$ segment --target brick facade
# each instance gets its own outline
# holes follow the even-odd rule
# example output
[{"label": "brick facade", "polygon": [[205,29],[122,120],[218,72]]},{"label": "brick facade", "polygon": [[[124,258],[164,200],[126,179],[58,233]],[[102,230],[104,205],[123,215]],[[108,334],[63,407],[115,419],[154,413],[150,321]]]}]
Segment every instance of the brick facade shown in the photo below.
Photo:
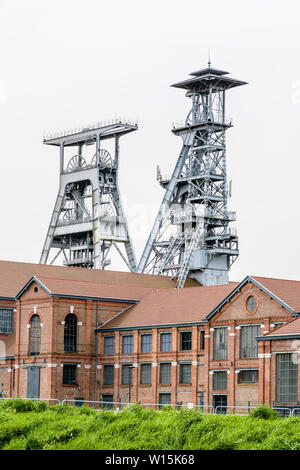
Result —
[{"label": "brick facade", "polygon": [[[242,327],[260,324],[261,336],[272,330],[276,324],[291,321],[291,312],[250,281],[245,284],[209,319],[202,320],[199,312],[199,322],[188,323],[188,313],[181,324],[136,326],[131,328],[117,327],[114,319],[114,327],[110,328],[109,320],[131,306],[127,301],[99,300],[50,295],[37,282],[32,282],[16,300],[0,300],[0,307],[13,308],[13,334],[0,334],[0,344],[5,345],[5,354],[1,355],[0,372],[0,387],[11,396],[27,397],[29,368],[39,367],[39,397],[45,398],[99,400],[109,396],[116,402],[128,403],[130,387],[130,401],[157,405],[164,394],[169,394],[171,404],[203,403],[209,407],[214,407],[219,399],[226,397],[227,407],[244,406],[276,402],[276,353],[292,351],[294,347],[292,340],[259,341],[256,357],[241,358]],[[77,346],[75,352],[65,352],[64,347],[64,322],[69,313],[75,314],[77,321]],[[32,356],[29,351],[30,323],[33,315],[39,315],[41,326],[40,354]],[[227,354],[219,360],[214,356],[214,341],[218,334],[218,328],[224,328],[227,344]],[[76,366],[76,384],[63,384],[63,364]],[[141,370],[143,364],[151,364],[151,384],[141,384]],[[161,352],[161,337],[162,333],[171,333],[171,351]],[[142,352],[141,340],[144,334],[152,334],[152,352]],[[122,383],[122,365],[132,365],[131,385]],[[132,353],[122,353],[122,343],[124,335],[132,335]],[[105,354],[104,341],[107,336],[114,336],[114,354]],[[240,372],[258,371],[258,379],[247,380],[241,384]],[[113,366],[113,383],[104,384],[104,369],[109,365]],[[185,332],[190,333],[191,343],[190,348],[182,349],[181,335]],[[246,303],[249,295],[256,298],[256,307],[251,313],[247,308]],[[160,383],[161,368],[171,371],[168,383]],[[217,377],[223,378],[218,389],[214,377],[217,372],[225,372]],[[165,369],[161,364],[170,364]],[[185,372],[188,381],[183,380]]]}]

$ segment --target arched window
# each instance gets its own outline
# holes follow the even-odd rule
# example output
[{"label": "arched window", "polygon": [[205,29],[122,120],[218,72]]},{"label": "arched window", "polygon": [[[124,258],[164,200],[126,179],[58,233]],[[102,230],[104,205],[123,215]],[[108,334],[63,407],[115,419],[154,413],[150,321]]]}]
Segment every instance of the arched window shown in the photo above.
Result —
[{"label": "arched window", "polygon": [[29,338],[29,355],[35,356],[40,354],[41,336],[41,328],[40,319],[39,315],[35,314],[31,317],[30,323]]},{"label": "arched window", "polygon": [[75,352],[77,349],[77,319],[75,315],[73,314],[69,314],[65,317],[64,334],[64,351],[67,352]]}]

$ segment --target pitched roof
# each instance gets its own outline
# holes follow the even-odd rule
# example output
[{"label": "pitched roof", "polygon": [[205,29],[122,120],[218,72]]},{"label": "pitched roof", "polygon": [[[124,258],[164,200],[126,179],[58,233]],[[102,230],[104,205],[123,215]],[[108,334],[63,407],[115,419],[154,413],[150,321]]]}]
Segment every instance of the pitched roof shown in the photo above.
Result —
[{"label": "pitched roof", "polygon": [[74,280],[54,279],[39,277],[33,277],[32,281],[36,280],[41,285],[46,288],[49,293],[56,296],[78,297],[89,298],[97,298],[138,301],[147,294],[153,291],[153,287],[133,286],[114,284]]},{"label": "pitched roof", "polygon": [[229,284],[213,286],[201,286],[190,288],[180,289],[156,290],[145,295],[140,303],[136,305],[122,314],[115,317],[108,321],[100,329],[140,327],[156,325],[167,325],[200,322],[206,319],[206,316],[239,284],[230,282]]},{"label": "pitched roof", "polygon": [[290,307],[296,312],[300,312],[300,281],[293,280],[279,279],[262,277],[252,276],[252,278],[276,296],[280,300],[286,304]]},{"label": "pitched roof", "polygon": [[278,337],[293,336],[300,336],[300,316],[296,318],[295,318],[283,325],[279,326],[263,336],[259,337],[260,340],[264,340],[264,339],[268,340],[277,339]]},{"label": "pitched roof", "polygon": [[[113,285],[119,285],[135,287],[143,287],[161,289],[174,287],[174,283],[169,277],[156,275],[143,274],[127,272],[113,271],[84,268],[78,268],[28,263],[7,261],[0,260],[0,297],[9,297],[14,298],[32,276],[42,277],[49,279],[60,279],[76,281],[86,281],[100,283],[110,283]],[[199,285],[194,281],[189,279],[189,285]]]}]

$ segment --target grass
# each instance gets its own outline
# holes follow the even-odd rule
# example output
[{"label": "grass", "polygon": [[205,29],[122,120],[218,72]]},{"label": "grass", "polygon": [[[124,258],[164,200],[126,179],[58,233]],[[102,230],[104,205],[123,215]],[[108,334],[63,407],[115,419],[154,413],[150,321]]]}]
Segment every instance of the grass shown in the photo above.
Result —
[{"label": "grass", "polygon": [[5,450],[76,450],[216,450],[300,450],[300,418],[281,418],[268,407],[258,407],[250,416],[218,415],[202,414],[197,411],[184,409],[177,411],[166,408],[158,411],[142,409],[139,405],[132,405],[119,412],[107,411],[96,411],[84,406],[79,408],[69,405],[46,406],[45,404],[18,399],[0,402],[0,449]]}]

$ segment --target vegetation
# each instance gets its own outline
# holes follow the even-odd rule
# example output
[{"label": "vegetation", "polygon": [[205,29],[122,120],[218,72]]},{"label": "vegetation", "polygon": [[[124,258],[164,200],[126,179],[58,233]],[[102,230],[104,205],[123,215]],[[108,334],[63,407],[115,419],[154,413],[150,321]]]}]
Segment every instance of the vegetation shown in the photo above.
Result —
[{"label": "vegetation", "polygon": [[139,405],[131,405],[119,412],[109,411],[97,411],[84,406],[76,407],[69,405],[45,406],[47,404],[18,399],[0,401],[0,449],[7,450],[69,449],[126,450],[130,449],[159,450],[244,450],[248,449],[275,450],[279,449],[300,450],[300,418],[281,418],[268,407],[259,407],[248,416],[202,414],[198,411],[183,409],[176,411],[166,407],[158,411],[142,409]]}]

